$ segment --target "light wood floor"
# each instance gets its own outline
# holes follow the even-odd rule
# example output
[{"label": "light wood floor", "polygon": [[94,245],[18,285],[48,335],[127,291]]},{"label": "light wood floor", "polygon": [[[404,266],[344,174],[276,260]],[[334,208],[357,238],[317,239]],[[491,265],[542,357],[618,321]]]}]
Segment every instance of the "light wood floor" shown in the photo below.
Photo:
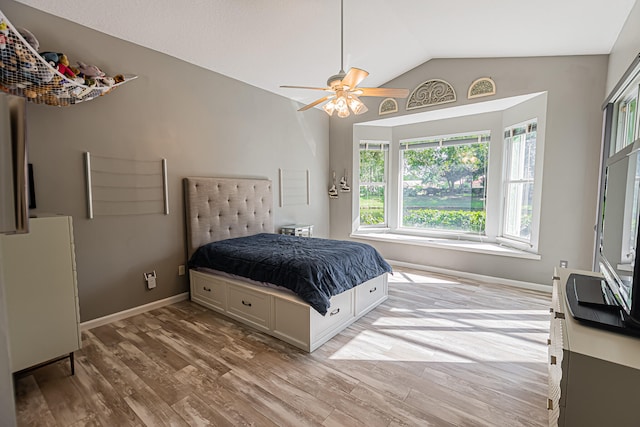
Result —
[{"label": "light wood floor", "polygon": [[546,393],[546,359],[550,295],[465,281],[398,268],[390,280],[389,300],[310,355],[187,301],[83,332],[83,349],[76,353],[76,376],[69,376],[69,363],[64,361],[38,369],[16,381],[17,411],[20,425],[65,426],[192,425],[321,426],[547,426]]}]

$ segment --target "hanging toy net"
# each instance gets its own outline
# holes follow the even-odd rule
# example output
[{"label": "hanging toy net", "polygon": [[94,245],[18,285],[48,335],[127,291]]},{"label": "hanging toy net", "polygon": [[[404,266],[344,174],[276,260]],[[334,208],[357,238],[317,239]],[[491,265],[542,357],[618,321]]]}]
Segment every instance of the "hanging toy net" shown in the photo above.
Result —
[{"label": "hanging toy net", "polygon": [[[17,30],[0,11],[0,90],[13,95],[24,97],[30,102],[55,106],[66,106],[90,100],[109,92],[118,86],[136,78],[136,75],[117,75],[113,77],[108,77],[97,68],[90,66],[86,69],[94,71],[91,75],[84,74],[81,70],[68,66],[68,60],[62,60],[63,55],[50,52],[46,53],[60,60],[61,66],[44,58],[37,50],[37,40],[26,30]],[[34,49],[27,39],[36,45]]]}]

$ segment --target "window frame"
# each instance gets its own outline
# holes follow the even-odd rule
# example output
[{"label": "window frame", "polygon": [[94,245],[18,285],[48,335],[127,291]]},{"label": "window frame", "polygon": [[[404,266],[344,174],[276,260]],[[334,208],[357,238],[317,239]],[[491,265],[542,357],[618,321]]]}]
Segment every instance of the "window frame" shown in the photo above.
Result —
[{"label": "window frame", "polygon": [[[613,126],[612,133],[611,155],[613,155],[634,142],[639,136],[640,116],[638,109],[640,102],[640,78],[636,78],[622,94],[618,98],[614,103],[614,108],[613,112],[614,116],[612,122]],[[635,115],[631,123],[629,119],[629,112],[625,109],[634,101]],[[629,126],[634,126],[633,135],[628,135],[628,130]],[[621,110],[625,108],[624,112]]]},{"label": "window frame", "polygon": [[[506,127],[504,131],[503,152],[503,176],[501,186],[502,197],[501,198],[502,204],[500,212],[500,231],[499,236],[506,242],[513,242],[517,245],[523,245],[533,247],[534,229],[538,227],[535,215],[536,211],[535,206],[535,192],[538,174],[537,162],[538,138],[538,122],[537,117],[529,120]],[[532,208],[531,231],[529,239],[509,234],[505,231],[507,214],[509,191],[509,184],[528,183],[529,181],[533,186]],[[510,180],[512,162],[511,161],[512,145],[510,144],[515,129],[525,128],[525,139],[528,134],[534,130],[532,126],[535,126],[536,138],[536,154],[534,157],[534,174],[533,179],[527,180]]]},{"label": "window frame", "polygon": [[[389,229],[389,172],[390,150],[390,141],[368,140],[363,140],[359,142],[358,151],[358,170],[357,168],[358,186],[357,198],[358,202],[358,229],[374,230]],[[382,224],[361,224],[360,220],[361,216],[360,207],[360,189],[363,184],[360,180],[360,154],[363,150],[363,145],[365,150],[372,151],[377,151],[375,150],[369,150],[369,145],[379,146],[381,147],[377,150],[385,152],[384,161],[383,183],[364,183],[370,185],[377,185],[382,184],[384,189],[383,212],[383,218],[384,220]]]}]

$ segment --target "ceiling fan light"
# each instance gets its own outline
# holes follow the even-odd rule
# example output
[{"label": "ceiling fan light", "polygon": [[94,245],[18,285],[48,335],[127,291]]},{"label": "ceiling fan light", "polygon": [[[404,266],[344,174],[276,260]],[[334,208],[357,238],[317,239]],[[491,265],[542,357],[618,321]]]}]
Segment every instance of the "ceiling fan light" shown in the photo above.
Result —
[{"label": "ceiling fan light", "polygon": [[332,100],[323,105],[323,110],[331,117],[336,108],[335,101],[336,100]]},{"label": "ceiling fan light", "polygon": [[335,101],[336,105],[336,109],[339,117],[342,118],[348,117],[350,114],[348,104],[348,102],[344,94],[341,94],[341,95],[337,97]]},{"label": "ceiling fan light", "polygon": [[349,108],[345,106],[345,108],[341,109],[338,110],[338,117],[343,118],[345,118],[349,116],[350,115]]},{"label": "ceiling fan light", "polygon": [[355,95],[351,95],[348,102],[351,109],[354,113],[356,115],[358,115],[364,113],[368,111],[368,109],[364,103],[356,96]]}]

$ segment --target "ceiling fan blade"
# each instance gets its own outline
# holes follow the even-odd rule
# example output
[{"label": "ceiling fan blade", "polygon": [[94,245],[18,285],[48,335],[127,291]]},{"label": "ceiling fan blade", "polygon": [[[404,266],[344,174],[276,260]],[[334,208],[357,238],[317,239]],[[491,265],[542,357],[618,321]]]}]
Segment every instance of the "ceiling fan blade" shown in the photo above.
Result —
[{"label": "ceiling fan blade", "polygon": [[304,89],[317,90],[330,91],[331,89],[326,87],[324,88],[316,87],[298,86],[282,85],[281,88],[285,88]]},{"label": "ceiling fan blade", "polygon": [[312,108],[321,103],[335,96],[333,95],[328,95],[315,101],[309,104],[304,106],[298,110],[299,112],[308,110],[308,109]]},{"label": "ceiling fan blade", "polygon": [[357,88],[355,92],[357,95],[359,91],[360,92],[359,96],[389,97],[394,98],[404,98],[408,97],[409,93],[409,89],[380,88]]},{"label": "ceiling fan blade", "polygon": [[352,89],[354,88],[370,74],[366,71],[361,69],[355,68],[351,68],[342,80],[341,84],[344,86],[347,86]]}]

